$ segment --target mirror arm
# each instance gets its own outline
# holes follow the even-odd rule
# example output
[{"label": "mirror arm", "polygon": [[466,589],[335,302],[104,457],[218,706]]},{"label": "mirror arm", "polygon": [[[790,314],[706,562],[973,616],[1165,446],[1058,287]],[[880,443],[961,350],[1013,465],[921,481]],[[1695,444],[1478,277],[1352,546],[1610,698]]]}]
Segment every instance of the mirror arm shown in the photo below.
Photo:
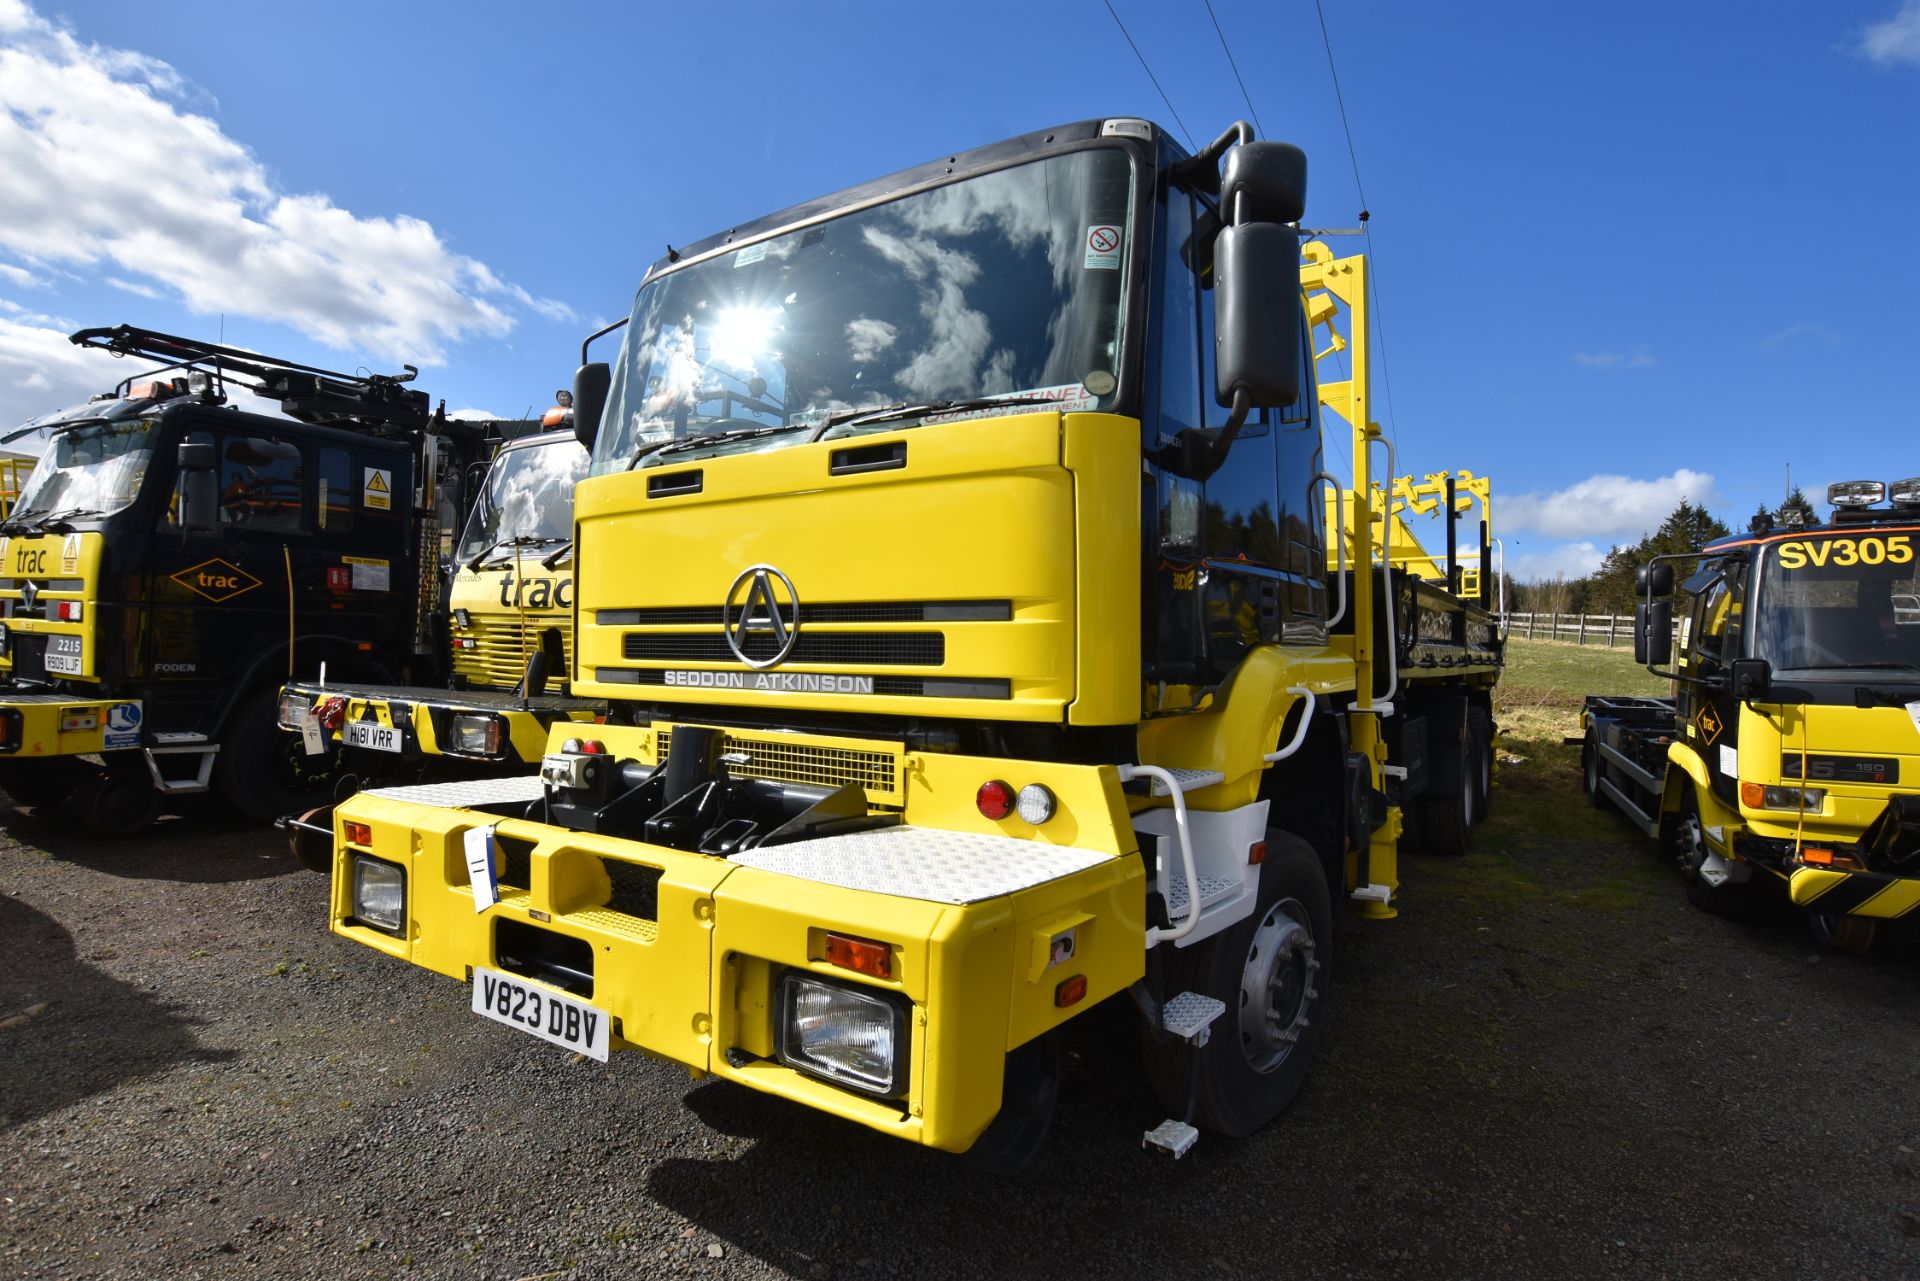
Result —
[{"label": "mirror arm", "polygon": [[1218,436],[1211,441],[1203,464],[1209,475],[1223,464],[1238,433],[1250,415],[1252,407],[1251,395],[1245,387],[1236,387],[1233,394],[1233,402],[1229,416]]}]

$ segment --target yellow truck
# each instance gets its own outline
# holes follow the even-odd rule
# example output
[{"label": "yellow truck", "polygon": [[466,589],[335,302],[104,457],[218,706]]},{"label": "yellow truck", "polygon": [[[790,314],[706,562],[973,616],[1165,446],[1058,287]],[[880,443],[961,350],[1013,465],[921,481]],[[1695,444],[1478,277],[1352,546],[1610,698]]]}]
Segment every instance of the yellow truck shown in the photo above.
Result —
[{"label": "yellow truck", "polygon": [[1676,684],[1673,698],[1589,697],[1581,742],[1586,792],[1596,805],[1616,807],[1680,865],[1693,903],[1712,912],[1734,913],[1766,886],[1783,886],[1823,946],[1861,954],[1873,945],[1881,921],[1908,916],[1920,903],[1920,535],[1920,477],[1892,482],[1850,480],[1829,487],[1832,519],[1824,524],[1764,525],[1706,545],[1676,596],[1674,557],[1657,558],[1639,573],[1642,602],[1636,606],[1636,657]]},{"label": "yellow truck", "polygon": [[[908,170],[669,251],[641,284],[617,363],[581,369],[574,404],[593,462],[576,495],[575,694],[608,700],[605,725],[554,727],[537,775],[365,790],[335,808],[332,929],[375,950],[469,984],[473,1011],[588,1057],[635,1049],[935,1149],[1016,1165],[1036,1150],[1058,1097],[1061,1030],[1107,999],[1131,1001],[1142,1019],[1147,1069],[1170,1114],[1144,1141],[1179,1156],[1207,1129],[1245,1135],[1288,1105],[1324,1032],[1336,903],[1378,920],[1395,915],[1402,809],[1418,802],[1470,824],[1489,787],[1499,626],[1481,603],[1390,564],[1364,507],[1384,440],[1370,416],[1365,260],[1299,244],[1306,157],[1239,124],[1194,155],[1148,121],[1116,117],[1043,130]],[[1353,441],[1351,482],[1329,482],[1321,448],[1323,409]],[[1317,332],[1351,357],[1351,376],[1316,385]]]}]

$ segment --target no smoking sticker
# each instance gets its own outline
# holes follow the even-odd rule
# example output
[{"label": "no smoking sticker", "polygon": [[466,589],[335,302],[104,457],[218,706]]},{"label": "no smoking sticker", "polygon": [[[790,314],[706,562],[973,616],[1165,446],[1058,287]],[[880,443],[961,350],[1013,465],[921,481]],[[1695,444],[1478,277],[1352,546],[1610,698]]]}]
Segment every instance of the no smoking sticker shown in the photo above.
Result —
[{"label": "no smoking sticker", "polygon": [[1122,231],[1120,227],[1112,225],[1091,225],[1087,232],[1083,265],[1084,269],[1118,270],[1120,266]]}]

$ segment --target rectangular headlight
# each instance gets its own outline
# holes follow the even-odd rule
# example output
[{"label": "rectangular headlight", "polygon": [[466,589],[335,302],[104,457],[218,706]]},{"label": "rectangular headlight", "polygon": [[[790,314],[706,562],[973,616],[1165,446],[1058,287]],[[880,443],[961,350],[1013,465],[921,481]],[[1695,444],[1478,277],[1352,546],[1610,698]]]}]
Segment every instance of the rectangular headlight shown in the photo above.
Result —
[{"label": "rectangular headlight", "polygon": [[458,714],[453,717],[450,750],[463,754],[493,756],[499,754],[503,738],[501,721],[497,717],[481,714]]},{"label": "rectangular headlight", "polygon": [[1753,782],[1741,782],[1740,789],[1742,803],[1749,808],[1775,810],[1821,812],[1826,794],[1825,788],[1803,788],[1761,784]]},{"label": "rectangular headlight", "polygon": [[307,696],[284,691],[279,698],[278,709],[278,724],[282,729],[298,730],[307,716],[311,714],[311,702]]},{"label": "rectangular headlight", "polygon": [[403,869],[395,865],[364,856],[354,856],[352,875],[352,911],[357,920],[396,935],[401,932],[405,914],[405,874]]},{"label": "rectangular headlight", "polygon": [[905,1092],[908,1039],[905,1006],[885,993],[822,980],[798,973],[788,973],[781,982],[778,1054],[783,1063],[862,1093],[894,1098]]}]

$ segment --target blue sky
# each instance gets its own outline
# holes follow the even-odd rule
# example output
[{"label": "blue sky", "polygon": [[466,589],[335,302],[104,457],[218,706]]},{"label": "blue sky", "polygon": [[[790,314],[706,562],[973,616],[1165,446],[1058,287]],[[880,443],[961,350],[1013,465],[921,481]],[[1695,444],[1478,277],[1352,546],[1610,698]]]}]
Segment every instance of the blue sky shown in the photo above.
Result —
[{"label": "blue sky", "polygon": [[[81,398],[123,371],[60,340],[67,328],[124,321],[211,338],[224,320],[227,341],[335,367],[424,365],[420,385],[455,408],[518,416],[569,380],[585,332],[625,311],[644,268],[665,246],[953,150],[1070,119],[1131,114],[1176,124],[1099,0],[937,6],[857,2],[713,6],[447,4],[0,3],[0,419],[10,423]],[[1372,220],[1393,425],[1403,471],[1469,467],[1495,477],[1497,518],[1520,575],[1585,569],[1610,542],[1634,539],[1686,493],[1737,525],[1792,474],[1812,492],[1834,478],[1919,474],[1920,0],[1848,3],[1458,4],[1324,0]],[[1350,227],[1360,206],[1312,0],[1213,0],[1267,135],[1301,143],[1313,159],[1308,223]],[[1112,0],[1188,128],[1204,139],[1247,111],[1201,0]]]}]

